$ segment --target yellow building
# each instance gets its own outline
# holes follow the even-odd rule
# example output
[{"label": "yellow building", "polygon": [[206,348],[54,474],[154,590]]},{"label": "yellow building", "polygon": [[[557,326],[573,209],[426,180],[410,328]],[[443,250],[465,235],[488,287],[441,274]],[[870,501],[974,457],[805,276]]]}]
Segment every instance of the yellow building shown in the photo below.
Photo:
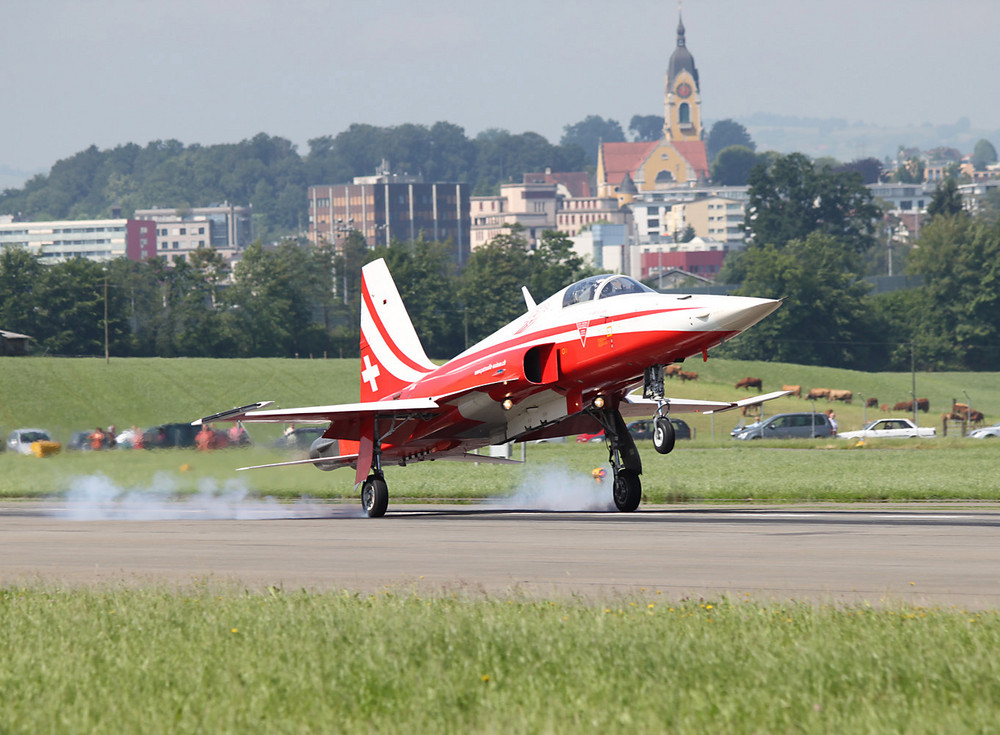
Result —
[{"label": "yellow building", "polygon": [[677,31],[677,45],[670,59],[666,76],[664,136],[660,141],[625,143],[603,143],[599,150],[596,177],[599,197],[617,197],[620,204],[626,204],[631,200],[630,183],[638,193],[674,186],[704,183],[708,177],[708,164],[702,135],[700,83],[694,60],[686,45],[685,29],[681,19]]}]

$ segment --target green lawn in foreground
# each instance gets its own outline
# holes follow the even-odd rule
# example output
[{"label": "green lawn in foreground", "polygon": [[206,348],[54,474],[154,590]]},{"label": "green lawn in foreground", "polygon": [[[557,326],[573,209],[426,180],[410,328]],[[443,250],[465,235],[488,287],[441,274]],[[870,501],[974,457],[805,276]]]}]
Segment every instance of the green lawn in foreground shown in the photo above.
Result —
[{"label": "green lawn in foreground", "polygon": [[997,614],[905,607],[820,607],[803,604],[760,604],[745,598],[670,602],[651,589],[637,597],[596,604],[499,599],[425,598],[390,591],[378,596],[268,592],[247,594],[201,586],[178,591],[0,589],[3,706],[0,710],[0,732],[131,732],[154,733],[256,732],[712,732],[901,733],[993,732],[1000,720],[1000,622]]}]

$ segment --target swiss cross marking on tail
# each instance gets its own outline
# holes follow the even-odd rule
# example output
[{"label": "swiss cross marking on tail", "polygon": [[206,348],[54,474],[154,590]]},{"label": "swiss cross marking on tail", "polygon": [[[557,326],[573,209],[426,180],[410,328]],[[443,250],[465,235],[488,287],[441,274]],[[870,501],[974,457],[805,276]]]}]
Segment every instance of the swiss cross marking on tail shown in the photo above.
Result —
[{"label": "swiss cross marking on tail", "polygon": [[380,370],[377,364],[372,364],[369,355],[364,355],[364,369],[361,373],[361,377],[363,381],[369,384],[373,393],[378,392],[376,380],[380,374]]}]

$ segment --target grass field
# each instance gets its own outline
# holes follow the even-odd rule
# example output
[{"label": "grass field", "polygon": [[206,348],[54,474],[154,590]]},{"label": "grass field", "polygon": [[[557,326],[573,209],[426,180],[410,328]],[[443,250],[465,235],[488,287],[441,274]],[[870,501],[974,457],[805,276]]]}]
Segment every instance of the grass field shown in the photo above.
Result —
[{"label": "grass field", "polygon": [[253,594],[201,585],[179,591],[0,589],[3,706],[0,710],[0,732],[74,732],[202,733],[207,732],[712,732],[895,733],[994,732],[1000,719],[1000,623],[997,613],[915,608],[835,608],[796,604],[761,605],[747,599],[665,601],[655,590],[602,605],[538,600],[445,598],[426,599],[394,590],[378,595],[286,593],[276,589]]},{"label": "grass field", "polygon": [[[1000,474],[993,471],[1000,445],[961,438],[867,442],[863,448],[843,440],[741,443],[727,436],[740,415],[730,412],[715,417],[684,413],[696,436],[664,458],[643,445],[645,502],[704,500],[813,500],[1000,499]],[[23,425],[47,428],[64,440],[72,430],[114,423],[120,428],[186,420],[256,399],[270,399],[284,406],[357,401],[357,360],[112,360],[108,366],[98,359],[0,358],[0,432]],[[280,498],[307,496],[322,498],[355,497],[350,471],[326,473],[303,467],[235,473],[236,467],[286,460],[290,455],[266,449],[280,430],[280,426],[250,425],[257,447],[206,454],[185,450],[155,452],[65,453],[43,460],[0,453],[0,497],[31,497],[66,494],[81,477],[106,477],[109,485],[124,492],[165,489],[176,493],[237,491]],[[387,470],[392,498],[449,499],[503,497],[558,486],[590,495],[595,492],[590,470],[608,462],[603,444],[578,445],[528,445],[525,467],[476,466],[437,462]],[[870,374],[782,364],[750,363],[711,359],[698,364],[698,383],[668,382],[668,393],[681,397],[733,398],[735,381],[747,375],[762,377],[766,391],[786,383],[849,389],[889,401],[906,397],[912,377],[901,374]],[[1000,374],[934,373],[917,375],[918,395],[930,397],[932,408],[946,408],[965,391],[990,419],[1000,414]],[[842,429],[859,427],[866,414],[859,402],[836,406]],[[791,397],[769,402],[768,413],[809,408],[809,402]],[[935,424],[934,413],[922,423]]]},{"label": "grass field", "polygon": [[[374,596],[271,589],[240,590],[194,581],[182,588],[0,588],[1,732],[264,732],[716,732],[891,733],[994,732],[1000,719],[1000,616],[997,611],[764,603],[749,598],[671,601],[652,588],[635,597],[596,602],[441,594],[429,600],[396,588]],[[665,457],[643,445],[645,502],[776,500],[1000,500],[1000,474],[995,471],[1000,444],[958,438],[857,443],[836,440],[738,443],[727,437],[738,416],[685,416],[697,435]],[[356,401],[358,361],[258,360],[76,360],[0,358],[0,430],[41,425],[65,440],[70,431],[106,424],[147,426],[190,419],[251,400],[268,399],[285,406]],[[183,450],[66,453],[43,459],[0,453],[0,497],[64,496],[96,484],[112,493],[172,497],[195,493],[354,499],[352,474],[301,467],[234,473],[235,467],[290,458],[266,446],[281,427],[250,427],[258,447],[205,453]],[[510,498],[539,508],[610,495],[589,473],[608,459],[603,444],[570,444],[528,445],[525,466],[482,466],[435,462],[387,471],[392,499]],[[671,396],[731,399],[736,379],[762,376],[767,391],[786,383],[847,389],[888,402],[908,398],[910,375],[865,375],[796,366],[712,361],[685,366],[700,373],[698,384],[667,384]],[[998,374],[919,375],[917,393],[931,399],[929,426],[964,390],[992,422],[1000,413]],[[858,404],[836,407],[842,429],[860,427],[865,412]],[[806,401],[787,397],[769,405],[769,413],[808,408]]]}]

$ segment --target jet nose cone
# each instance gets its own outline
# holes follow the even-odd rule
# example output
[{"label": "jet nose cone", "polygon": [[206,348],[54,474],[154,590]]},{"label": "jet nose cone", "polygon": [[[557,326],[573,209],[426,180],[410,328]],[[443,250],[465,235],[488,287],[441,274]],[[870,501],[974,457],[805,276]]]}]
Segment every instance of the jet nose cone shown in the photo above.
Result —
[{"label": "jet nose cone", "polygon": [[753,325],[776,310],[782,304],[781,300],[741,297],[728,297],[726,305],[721,308],[713,309],[711,315],[714,328],[719,331],[741,332]]}]

